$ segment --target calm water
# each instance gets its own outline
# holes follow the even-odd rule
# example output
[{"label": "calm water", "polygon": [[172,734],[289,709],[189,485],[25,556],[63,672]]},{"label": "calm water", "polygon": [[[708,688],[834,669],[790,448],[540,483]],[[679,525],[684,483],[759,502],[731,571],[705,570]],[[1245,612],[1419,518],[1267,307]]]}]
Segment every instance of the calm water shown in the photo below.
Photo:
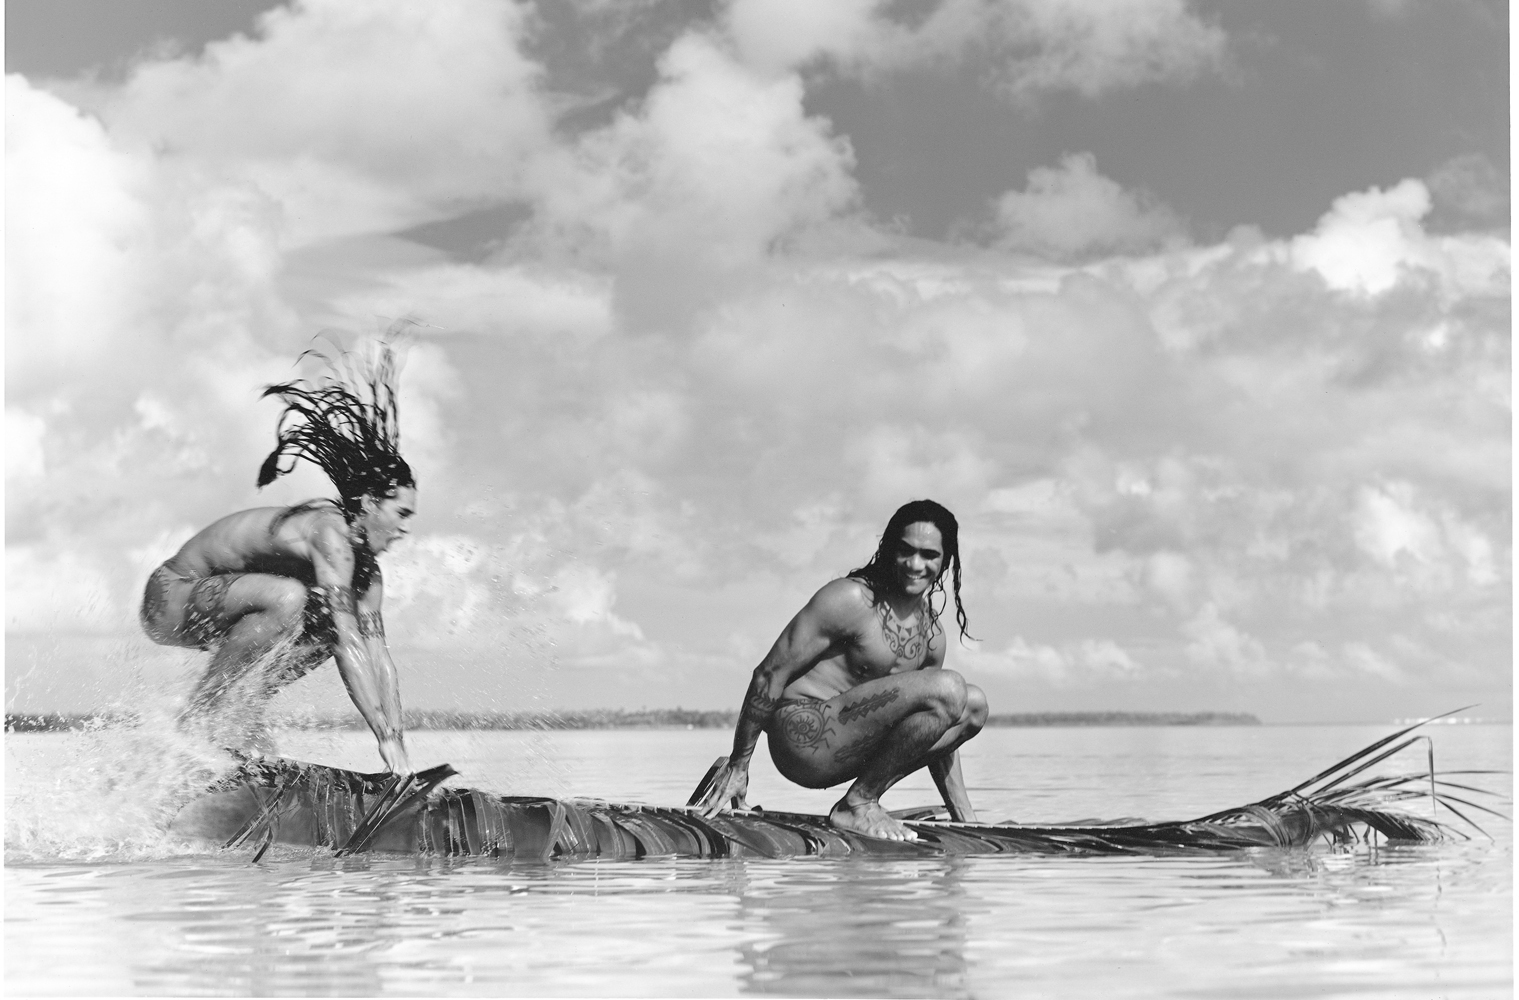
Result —
[{"label": "calm water", "polygon": [[[748,993],[812,996],[1033,997],[1499,997],[1512,995],[1512,826],[1502,819],[1483,824],[1496,840],[1349,852],[1266,850],[1203,858],[948,858],[890,862],[855,860],[589,862],[541,865],[403,857],[333,858],[325,852],[274,848],[255,866],[246,850],[223,852],[173,841],[154,831],[211,759],[166,737],[139,730],[6,737],[5,991],[9,994],[720,996]],[[1187,818],[1282,791],[1392,729],[1388,727],[989,729],[963,752],[967,782],[983,818],[1057,822],[1092,817]],[[730,735],[700,730],[412,735],[414,761],[455,763],[467,784],[507,792],[590,796],[664,804],[681,803]],[[1511,726],[1430,726],[1442,769],[1511,767]],[[367,735],[285,733],[280,748],[287,755],[368,770],[377,766]],[[758,761],[750,799],[773,809],[824,810],[838,795],[794,789]],[[891,808],[935,801],[927,775],[907,780],[886,798]],[[1507,776],[1484,779],[1507,792]]]}]

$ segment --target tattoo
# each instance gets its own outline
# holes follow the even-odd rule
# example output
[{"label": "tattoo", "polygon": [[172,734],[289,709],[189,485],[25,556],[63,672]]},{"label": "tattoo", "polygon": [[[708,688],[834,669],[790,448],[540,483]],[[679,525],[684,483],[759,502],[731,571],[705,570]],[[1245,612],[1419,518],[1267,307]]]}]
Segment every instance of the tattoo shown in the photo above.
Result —
[{"label": "tattoo", "polygon": [[145,627],[152,631],[163,619],[168,608],[167,585],[164,578],[168,573],[161,565],[150,576],[145,587],[140,617]]},{"label": "tattoo", "polygon": [[862,717],[877,709],[889,704],[900,697],[900,691],[896,689],[889,689],[867,697],[861,701],[844,707],[840,710],[838,718],[841,723],[847,723],[857,717]]},{"label": "tattoo", "polygon": [[842,766],[849,766],[857,763],[873,753],[879,745],[880,739],[866,739],[850,743],[845,743],[835,750],[833,756],[836,763]]},{"label": "tattoo", "polygon": [[335,587],[325,588],[324,591],[330,608],[334,611],[342,610],[352,614],[356,614],[356,602],[353,587],[339,585]]},{"label": "tattoo", "polygon": [[359,634],[366,637],[384,637],[384,631],[382,618],[379,611],[361,611],[357,614]]},{"label": "tattoo", "polygon": [[830,746],[829,737],[834,735],[834,730],[826,715],[824,702],[809,699],[790,701],[779,708],[776,717],[781,733],[789,745],[797,749],[808,749],[813,751]]},{"label": "tattoo", "polygon": [[194,611],[205,618],[219,618],[223,616],[225,597],[233,578],[228,575],[214,575],[197,580],[192,586],[190,603]]},{"label": "tattoo", "polygon": [[928,632],[926,625],[927,614],[921,611],[913,625],[905,625],[897,618],[889,603],[884,601],[880,606],[880,612],[882,635],[895,657],[917,661],[924,654]]},{"label": "tattoo", "polygon": [[753,688],[747,693],[742,710],[762,720],[769,720],[774,714],[776,705],[780,702],[779,698],[771,696],[765,689],[757,690]]}]

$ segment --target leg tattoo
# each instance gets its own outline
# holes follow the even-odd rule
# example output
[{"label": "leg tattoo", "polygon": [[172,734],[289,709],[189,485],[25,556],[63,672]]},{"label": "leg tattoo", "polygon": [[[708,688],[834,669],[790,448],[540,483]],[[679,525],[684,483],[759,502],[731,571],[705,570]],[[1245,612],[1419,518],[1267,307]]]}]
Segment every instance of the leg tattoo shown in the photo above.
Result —
[{"label": "leg tattoo", "polygon": [[234,578],[229,575],[214,575],[197,580],[191,587],[189,610],[186,616],[186,630],[202,649],[208,649],[219,642],[228,624],[225,620],[225,598]]},{"label": "leg tattoo", "polygon": [[775,718],[787,743],[794,749],[806,749],[815,754],[818,749],[830,747],[829,737],[834,736],[834,730],[826,715],[823,701],[790,701],[781,706],[776,713]]},{"label": "leg tattoo", "polygon": [[867,697],[861,701],[841,708],[838,716],[840,723],[847,723],[857,717],[863,717],[878,709],[895,701],[900,697],[900,691],[896,689],[889,689]]}]

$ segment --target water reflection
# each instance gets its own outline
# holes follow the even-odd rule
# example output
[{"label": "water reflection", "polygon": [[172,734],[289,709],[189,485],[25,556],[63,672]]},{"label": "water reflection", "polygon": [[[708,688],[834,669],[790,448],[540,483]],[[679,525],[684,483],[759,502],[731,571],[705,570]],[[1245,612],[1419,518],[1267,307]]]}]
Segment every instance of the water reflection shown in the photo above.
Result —
[{"label": "water reflection", "polygon": [[966,951],[969,906],[963,879],[963,858],[915,862],[820,862],[769,867],[745,865],[734,889],[745,931],[738,951],[746,970],[740,978],[743,993],[814,996],[863,995],[876,996],[969,997]]}]

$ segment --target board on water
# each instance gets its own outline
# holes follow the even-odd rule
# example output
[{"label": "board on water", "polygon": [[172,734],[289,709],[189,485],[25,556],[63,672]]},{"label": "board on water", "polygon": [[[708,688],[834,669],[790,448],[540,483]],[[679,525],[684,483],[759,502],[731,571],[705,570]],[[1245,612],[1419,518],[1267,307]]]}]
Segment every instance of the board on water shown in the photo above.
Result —
[{"label": "board on water", "polygon": [[1301,847],[1317,843],[1430,842],[1467,834],[1435,815],[1441,808],[1475,830],[1468,810],[1503,815],[1468,798],[1490,793],[1434,772],[1432,749],[1427,772],[1361,777],[1368,769],[1426,736],[1407,736],[1413,725],[1375,743],[1294,788],[1254,803],[1181,822],[1059,825],[960,823],[936,819],[934,808],[895,812],[918,837],[917,841],[887,841],[840,831],[823,816],[750,809],[704,818],[693,808],[508,795],[439,785],[457,772],[446,764],[400,779],[388,774],[366,774],[275,757],[250,758],[178,813],[170,831],[230,847],[256,845],[255,861],[273,843],[331,849],[340,854],[370,851],[508,857],[531,859],[682,857],[902,856],[1055,853],[1212,853],[1258,847]]}]

